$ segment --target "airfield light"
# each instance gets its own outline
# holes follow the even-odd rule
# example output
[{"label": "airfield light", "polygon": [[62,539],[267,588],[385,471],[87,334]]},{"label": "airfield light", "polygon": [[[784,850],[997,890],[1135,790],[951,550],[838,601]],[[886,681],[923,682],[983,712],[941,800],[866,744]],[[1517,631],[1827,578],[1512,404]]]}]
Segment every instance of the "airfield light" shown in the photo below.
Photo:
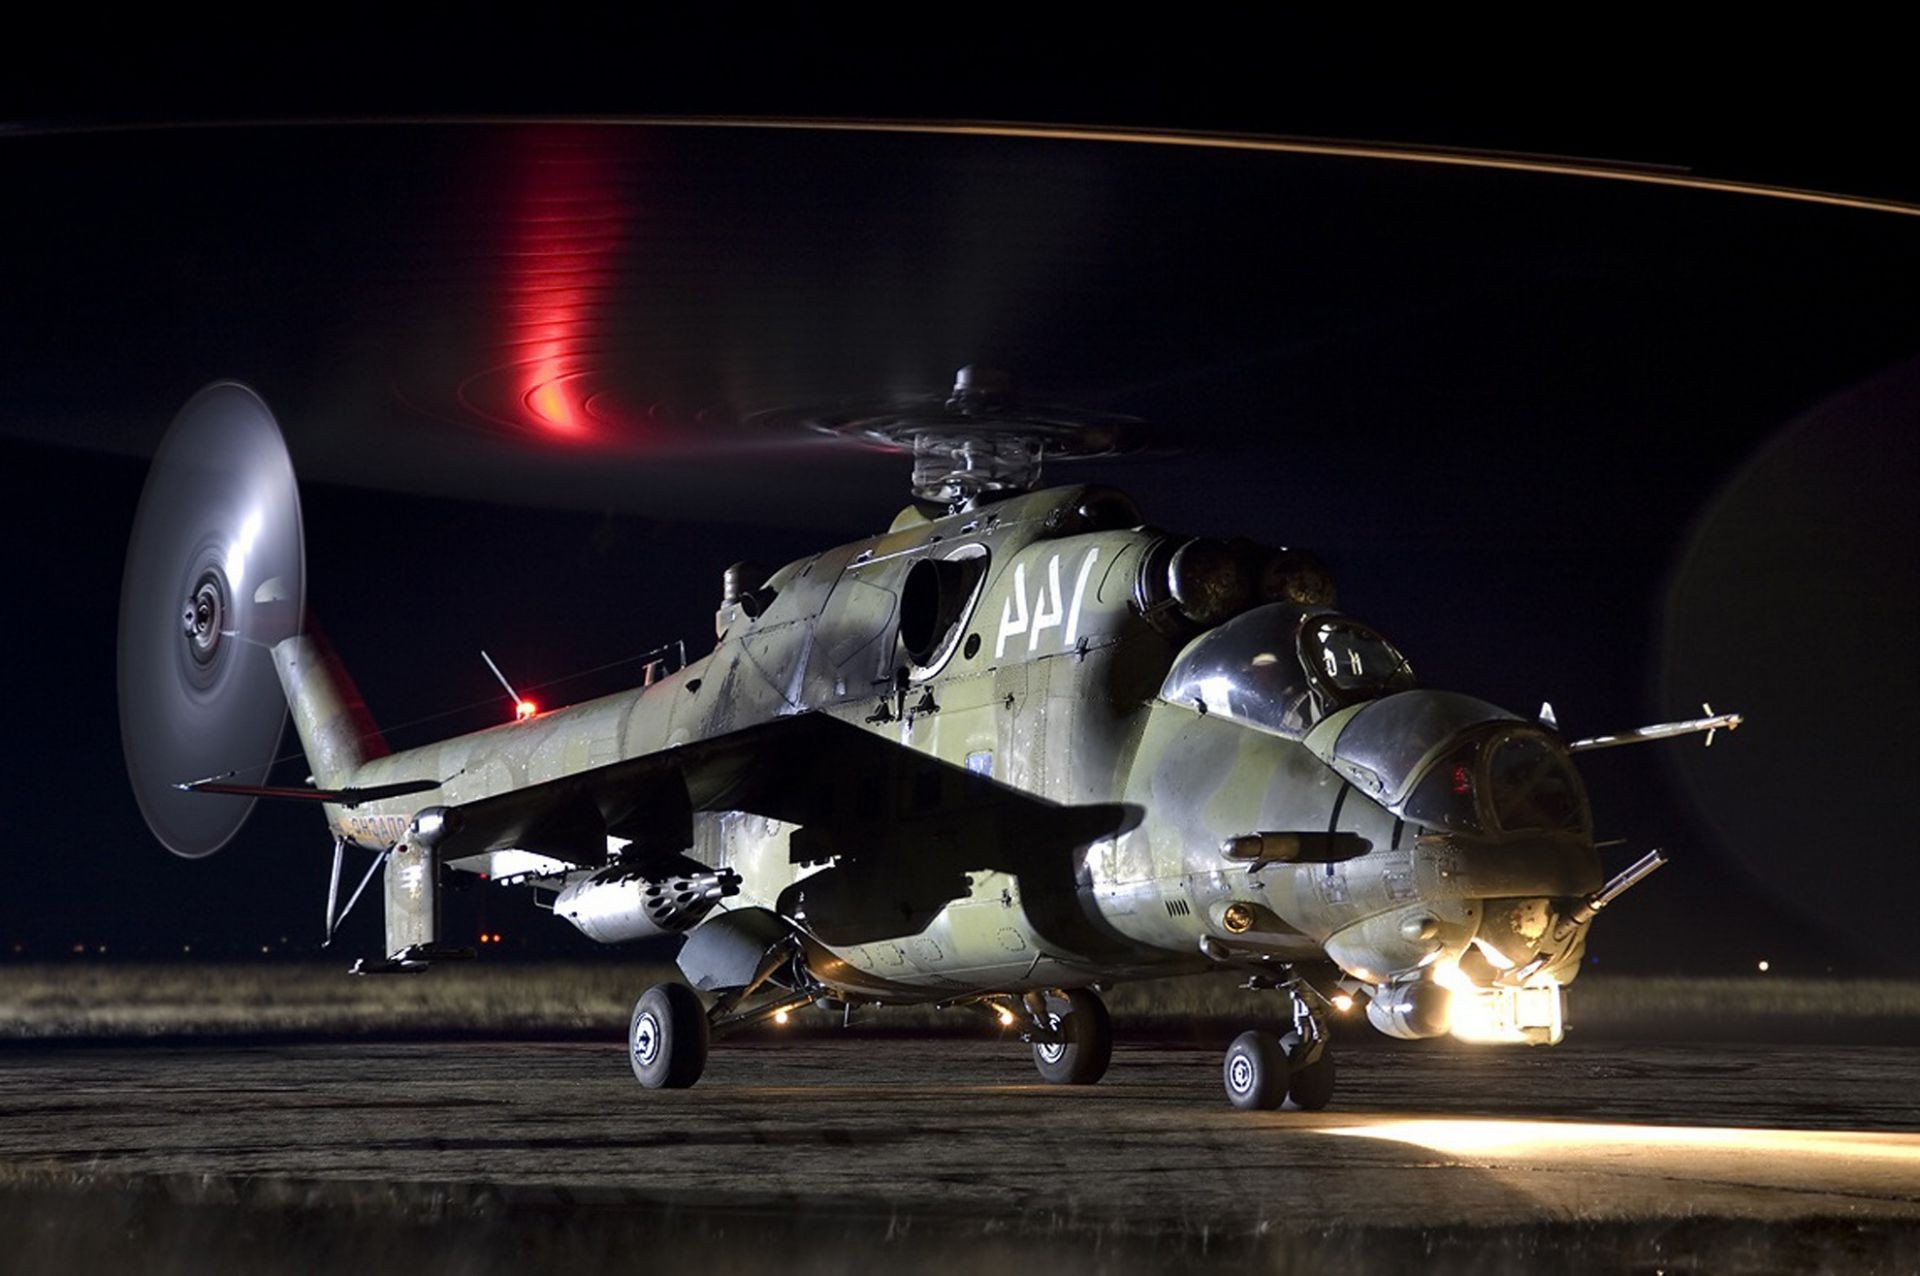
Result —
[{"label": "airfield light", "polygon": [[775,1012],[773,1017],[776,1024],[784,1026],[789,1022],[790,1014],[786,1009],[782,1009]]},{"label": "airfield light", "polygon": [[515,720],[520,721],[529,720],[537,714],[538,710],[536,703],[529,699],[518,699],[515,705]]},{"label": "airfield light", "polygon": [[1331,1001],[1333,1006],[1337,1012],[1344,1014],[1350,1011],[1354,1005],[1354,998],[1349,994],[1342,992],[1334,995]]}]

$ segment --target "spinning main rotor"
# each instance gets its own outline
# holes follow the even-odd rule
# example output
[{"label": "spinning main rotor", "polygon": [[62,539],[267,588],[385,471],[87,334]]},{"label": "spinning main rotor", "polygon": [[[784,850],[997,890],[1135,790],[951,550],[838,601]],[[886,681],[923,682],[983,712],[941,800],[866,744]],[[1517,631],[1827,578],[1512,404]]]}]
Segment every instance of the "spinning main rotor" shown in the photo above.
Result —
[{"label": "spinning main rotor", "polygon": [[814,409],[789,409],[760,414],[760,420],[776,428],[808,430],[834,438],[910,453],[913,459],[911,487],[917,501],[953,508],[1039,487],[1044,461],[1106,458],[1138,452],[1146,445],[1146,424],[1138,418],[1065,405],[1025,402],[1005,372],[970,365],[960,368],[949,393],[849,403]]}]

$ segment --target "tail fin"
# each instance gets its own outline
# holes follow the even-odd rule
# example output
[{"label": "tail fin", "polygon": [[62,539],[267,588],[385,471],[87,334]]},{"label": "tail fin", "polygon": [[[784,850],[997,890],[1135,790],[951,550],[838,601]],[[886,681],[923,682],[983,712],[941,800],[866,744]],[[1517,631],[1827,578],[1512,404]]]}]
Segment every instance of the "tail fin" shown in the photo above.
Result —
[{"label": "tail fin", "polygon": [[358,769],[366,762],[390,752],[358,690],[317,623],[309,616],[306,631],[277,643],[272,652],[294,725],[318,788],[339,788],[351,785]]}]

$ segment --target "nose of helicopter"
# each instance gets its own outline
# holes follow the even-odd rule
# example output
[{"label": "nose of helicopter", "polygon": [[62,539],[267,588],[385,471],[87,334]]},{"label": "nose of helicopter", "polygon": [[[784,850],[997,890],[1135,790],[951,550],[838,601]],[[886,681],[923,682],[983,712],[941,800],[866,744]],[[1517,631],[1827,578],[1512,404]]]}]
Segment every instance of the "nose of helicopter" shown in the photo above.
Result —
[{"label": "nose of helicopter", "polygon": [[1374,986],[1368,1017],[1384,1032],[1405,1038],[1484,1031],[1489,1039],[1558,1039],[1559,987],[1576,973],[1587,927],[1567,923],[1575,904],[1601,885],[1586,794],[1565,746],[1553,732],[1484,701],[1448,692],[1413,690],[1370,702],[1325,721],[1307,741],[1331,767],[1406,826],[1405,862],[1379,865],[1383,879],[1400,875],[1394,905],[1330,935],[1326,949],[1346,970]]}]

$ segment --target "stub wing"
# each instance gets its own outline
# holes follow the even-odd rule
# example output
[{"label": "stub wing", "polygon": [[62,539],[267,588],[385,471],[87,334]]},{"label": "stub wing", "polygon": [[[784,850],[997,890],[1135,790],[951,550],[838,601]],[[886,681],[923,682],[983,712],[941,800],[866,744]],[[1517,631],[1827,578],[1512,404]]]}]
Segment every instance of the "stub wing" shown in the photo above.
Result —
[{"label": "stub wing", "polygon": [[697,811],[740,811],[797,826],[789,842],[796,863],[859,857],[908,850],[933,851],[974,868],[1018,869],[1027,857],[1079,847],[1138,825],[1141,809],[1119,802],[1065,806],[1015,789],[825,714],[809,713],[779,719],[441,810],[434,846],[445,861],[512,847],[581,864],[603,859],[607,836],[628,839],[640,854],[680,852],[692,844],[692,814]]}]

